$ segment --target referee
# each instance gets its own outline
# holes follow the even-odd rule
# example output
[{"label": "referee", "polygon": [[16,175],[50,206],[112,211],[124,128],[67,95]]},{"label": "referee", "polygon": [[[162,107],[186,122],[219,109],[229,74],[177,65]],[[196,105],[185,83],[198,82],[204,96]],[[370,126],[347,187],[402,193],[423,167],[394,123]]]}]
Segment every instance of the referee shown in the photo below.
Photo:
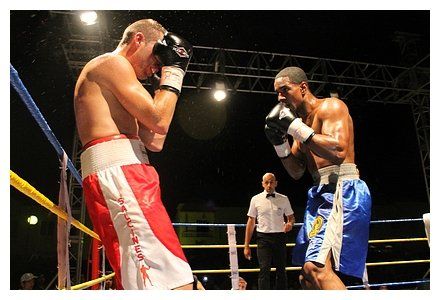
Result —
[{"label": "referee", "polygon": [[[248,213],[248,219],[246,227],[244,250],[244,255],[246,259],[251,260],[251,251],[249,245],[257,220],[257,253],[260,270],[258,280],[258,286],[260,290],[270,290],[270,271],[272,260],[276,270],[276,289],[287,289],[286,262],[286,232],[290,231],[295,221],[293,212],[288,197],[274,191],[277,185],[275,174],[267,173],[262,177],[262,184],[264,191],[252,197]],[[284,214],[287,218],[287,222],[284,222]]]}]

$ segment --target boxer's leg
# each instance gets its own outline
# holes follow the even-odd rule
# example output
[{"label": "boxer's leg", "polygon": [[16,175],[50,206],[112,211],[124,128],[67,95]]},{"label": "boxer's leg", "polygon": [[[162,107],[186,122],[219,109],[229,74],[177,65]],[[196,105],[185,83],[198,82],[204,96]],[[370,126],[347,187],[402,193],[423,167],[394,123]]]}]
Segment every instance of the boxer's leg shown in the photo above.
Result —
[{"label": "boxer's leg", "polygon": [[193,285],[192,283],[190,284],[186,284],[186,285],[175,288],[174,290],[193,290]]},{"label": "boxer's leg", "polygon": [[332,259],[332,253],[333,252],[329,251],[325,264],[325,265],[315,262],[310,261],[305,263],[302,270],[302,274],[300,275],[300,279],[302,286],[308,289],[314,289],[337,290],[342,290],[346,289],[344,284],[336,274],[333,270]]}]

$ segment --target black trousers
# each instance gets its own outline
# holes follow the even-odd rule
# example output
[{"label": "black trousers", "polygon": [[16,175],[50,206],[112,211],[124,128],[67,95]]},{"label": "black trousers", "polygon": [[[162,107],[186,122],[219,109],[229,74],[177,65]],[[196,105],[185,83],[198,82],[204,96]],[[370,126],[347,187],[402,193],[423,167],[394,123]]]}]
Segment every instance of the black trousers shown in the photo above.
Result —
[{"label": "black trousers", "polygon": [[265,233],[257,232],[257,253],[260,270],[258,280],[258,285],[260,290],[270,290],[270,270],[272,262],[276,270],[276,285],[275,289],[287,289],[287,279],[285,267],[286,267],[286,235],[284,232],[280,233]]}]

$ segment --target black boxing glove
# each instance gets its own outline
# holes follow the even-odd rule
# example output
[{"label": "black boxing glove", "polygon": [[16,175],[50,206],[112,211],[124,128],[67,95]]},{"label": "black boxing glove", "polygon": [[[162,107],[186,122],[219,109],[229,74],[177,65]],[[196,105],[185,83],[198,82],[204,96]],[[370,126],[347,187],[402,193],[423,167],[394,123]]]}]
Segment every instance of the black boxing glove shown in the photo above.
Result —
[{"label": "black boxing glove", "polygon": [[174,92],[178,95],[180,95],[183,79],[192,55],[192,45],[184,39],[173,33],[167,31],[162,40],[157,41],[153,48],[153,54],[162,65],[161,73],[160,88],[170,90]]},{"label": "black boxing glove", "polygon": [[291,152],[291,148],[289,143],[287,139],[287,135],[279,130],[275,128],[265,125],[264,129],[265,131],[266,136],[269,141],[274,147],[277,154],[279,158],[285,158],[289,156]]},{"label": "black boxing glove", "polygon": [[294,139],[299,141],[302,143],[307,143],[313,136],[315,134],[314,130],[302,122],[301,118],[297,118],[283,103],[278,103],[269,113],[266,118],[266,124],[270,127],[276,128],[282,132],[291,135]]},{"label": "black boxing glove", "polygon": [[155,94],[158,89],[159,91],[160,85],[160,78],[157,74],[153,74],[152,76],[147,79],[148,83],[150,84],[152,88],[153,94]]}]

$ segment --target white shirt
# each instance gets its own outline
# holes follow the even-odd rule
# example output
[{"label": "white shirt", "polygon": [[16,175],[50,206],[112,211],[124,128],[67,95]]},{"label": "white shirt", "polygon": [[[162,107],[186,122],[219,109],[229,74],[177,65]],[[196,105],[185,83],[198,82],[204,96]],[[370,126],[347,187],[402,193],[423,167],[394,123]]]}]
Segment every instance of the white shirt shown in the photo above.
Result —
[{"label": "white shirt", "polygon": [[250,217],[257,218],[257,232],[269,233],[284,232],[284,215],[288,216],[294,214],[290,204],[288,197],[279,193],[275,192],[275,197],[265,197],[268,193],[265,191],[252,197],[250,204],[249,210],[247,215]]}]

